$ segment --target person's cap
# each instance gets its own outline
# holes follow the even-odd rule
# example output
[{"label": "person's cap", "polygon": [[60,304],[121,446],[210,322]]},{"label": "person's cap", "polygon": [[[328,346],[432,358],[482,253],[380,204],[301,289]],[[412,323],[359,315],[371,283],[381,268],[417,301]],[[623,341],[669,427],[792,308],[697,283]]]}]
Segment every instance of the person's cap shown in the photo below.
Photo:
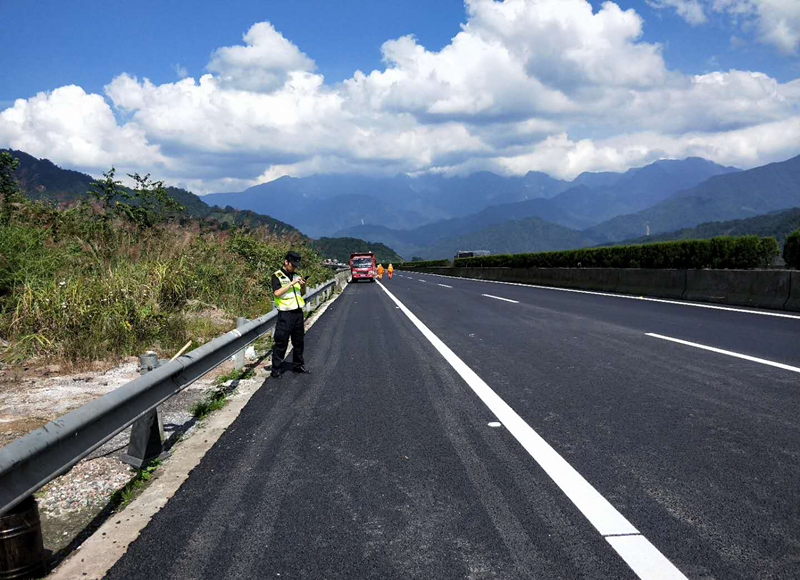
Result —
[{"label": "person's cap", "polygon": [[285,255],[285,260],[289,261],[293,266],[299,266],[300,262],[301,262],[301,258],[300,254],[294,251],[290,251]]}]

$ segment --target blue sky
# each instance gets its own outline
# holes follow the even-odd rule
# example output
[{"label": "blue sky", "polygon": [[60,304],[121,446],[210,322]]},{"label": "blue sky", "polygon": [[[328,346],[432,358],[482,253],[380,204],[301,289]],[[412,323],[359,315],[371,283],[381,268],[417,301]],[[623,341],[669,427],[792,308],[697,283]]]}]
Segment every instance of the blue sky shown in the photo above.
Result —
[{"label": "blue sky", "polygon": [[[618,0],[614,5],[578,0],[506,0],[520,9],[496,26],[502,4],[484,0],[457,1],[251,0],[229,3],[180,0],[128,3],[93,0],[20,2],[0,0],[3,18],[0,22],[0,146],[16,147],[95,174],[112,163],[165,175],[167,180],[203,191],[236,188],[281,175],[323,171],[463,173],[484,168],[508,174],[537,168],[566,178],[582,170],[622,169],[663,156],[703,154],[720,162],[750,166],[790,155],[792,132],[781,146],[763,147],[776,123],[797,121],[800,68],[800,3],[759,0]],[[326,128],[314,137],[347,136],[340,149],[298,143],[296,135],[309,116],[308,102]],[[235,112],[234,102],[280,107],[281,113],[246,124]],[[280,133],[284,141],[264,147],[217,134],[235,126],[251,140]],[[208,168],[209,159],[220,157],[227,164],[238,155],[248,160],[226,173],[224,166]],[[725,93],[732,100],[709,117],[702,114]],[[217,126],[212,118],[222,101],[232,117]],[[309,83],[299,91],[286,83],[297,72]],[[178,83],[184,76],[194,80],[192,101]],[[259,50],[280,46],[281,61],[272,60]],[[204,74],[213,77],[215,98],[199,82]],[[185,125],[166,127],[172,106]],[[563,56],[575,42],[569,35],[581,36],[576,58]],[[596,64],[574,61],[596,53],[606,54]],[[236,51],[214,52],[227,47],[254,48],[250,57]],[[635,118],[616,119],[620,107],[631,108]],[[290,131],[283,120],[306,111]],[[727,130],[739,146],[720,147]],[[251,45],[242,37],[258,23],[269,23],[254,29]],[[188,123],[203,128],[203,137],[190,134]],[[486,70],[469,60],[486,58]],[[383,44],[409,35],[415,40],[403,42]],[[564,27],[557,35],[547,19]],[[249,82],[263,73],[273,80]],[[467,24],[461,43],[452,42]],[[356,69],[370,76],[353,80]],[[680,121],[672,128],[667,120],[673,115]],[[59,90],[74,85],[81,91]]]}]

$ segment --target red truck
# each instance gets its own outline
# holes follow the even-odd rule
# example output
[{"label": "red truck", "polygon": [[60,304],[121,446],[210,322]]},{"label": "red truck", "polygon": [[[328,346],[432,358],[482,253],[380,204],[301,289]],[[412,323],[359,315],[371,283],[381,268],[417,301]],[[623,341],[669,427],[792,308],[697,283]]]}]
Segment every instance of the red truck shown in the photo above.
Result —
[{"label": "red truck", "polygon": [[350,260],[351,276],[352,281],[355,282],[362,280],[366,280],[371,282],[375,282],[376,276],[376,260],[373,252],[357,252],[351,254]]}]

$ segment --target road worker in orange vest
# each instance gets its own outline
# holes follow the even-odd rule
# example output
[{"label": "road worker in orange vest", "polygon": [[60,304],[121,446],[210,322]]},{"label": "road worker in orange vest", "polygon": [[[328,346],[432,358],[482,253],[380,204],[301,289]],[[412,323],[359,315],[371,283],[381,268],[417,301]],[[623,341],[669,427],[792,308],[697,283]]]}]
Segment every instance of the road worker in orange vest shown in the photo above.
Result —
[{"label": "road worker in orange vest", "polygon": [[382,279],[382,277],[384,269],[382,265],[383,264],[379,264],[377,268],[378,276],[379,279]]},{"label": "road worker in orange vest", "polygon": [[392,279],[393,271],[393,265],[390,263],[387,270],[389,278],[390,279]]}]

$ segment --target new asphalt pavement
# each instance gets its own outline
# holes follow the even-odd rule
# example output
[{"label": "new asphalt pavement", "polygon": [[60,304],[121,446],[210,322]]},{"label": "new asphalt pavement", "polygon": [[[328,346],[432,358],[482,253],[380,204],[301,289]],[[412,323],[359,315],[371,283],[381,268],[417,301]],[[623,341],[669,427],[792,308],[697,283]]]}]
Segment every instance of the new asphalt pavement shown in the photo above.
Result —
[{"label": "new asphalt pavement", "polygon": [[379,284],[351,284],[306,335],[306,362],[313,373],[268,380],[183,485],[108,574],[106,578],[544,578],[678,578],[707,579],[800,578],[800,317],[772,316],[767,311],[729,310],[401,272]]}]

